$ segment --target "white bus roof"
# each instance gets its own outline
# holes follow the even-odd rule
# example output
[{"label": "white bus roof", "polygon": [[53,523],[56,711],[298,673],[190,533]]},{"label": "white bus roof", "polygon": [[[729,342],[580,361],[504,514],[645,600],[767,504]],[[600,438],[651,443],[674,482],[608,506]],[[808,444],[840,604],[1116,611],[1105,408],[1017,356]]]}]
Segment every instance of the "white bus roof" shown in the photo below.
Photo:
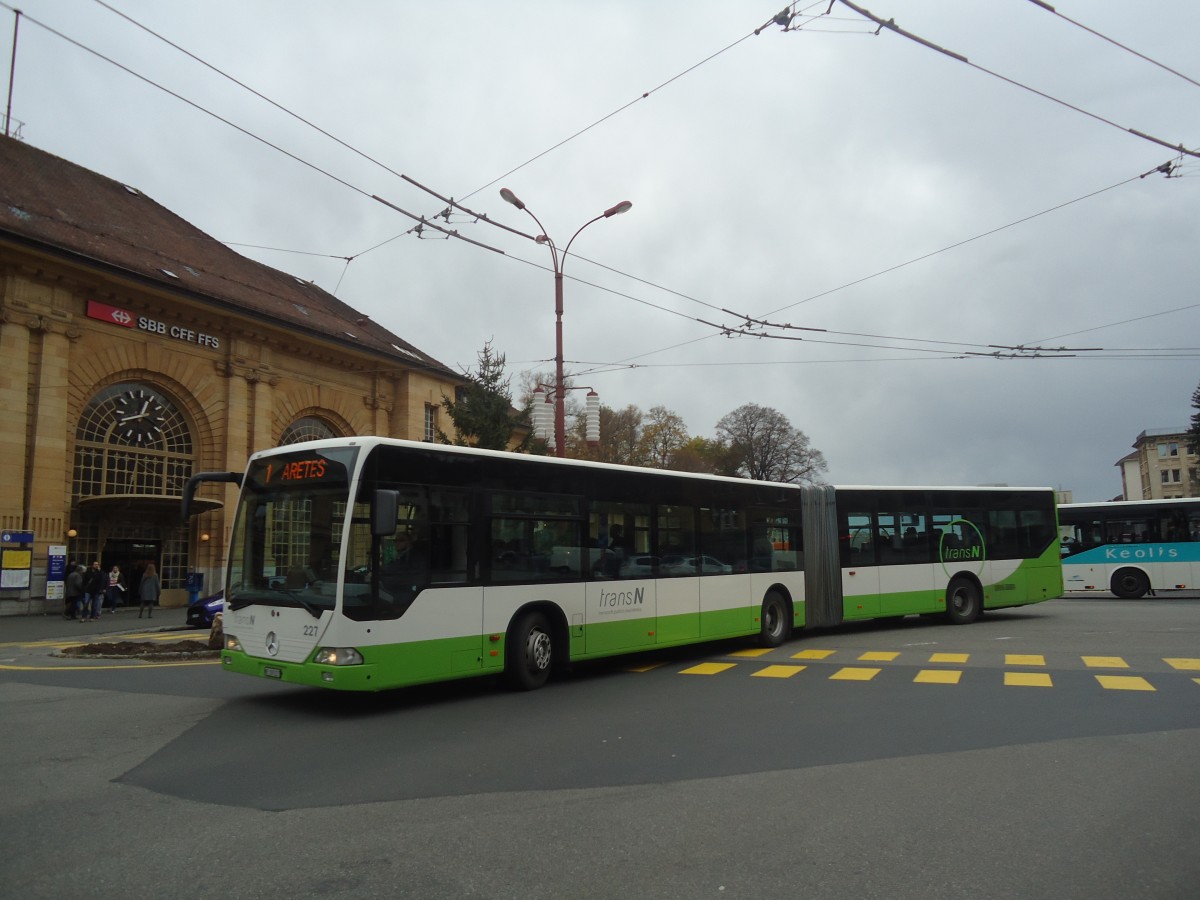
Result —
[{"label": "white bus roof", "polygon": [[[807,485],[762,481],[703,473],[686,472],[585,460],[500,451],[373,436],[355,436],[296,443],[257,452],[251,456],[251,462],[261,457],[307,449],[325,449],[354,446],[370,449],[377,446],[388,446],[475,456],[496,456],[524,462],[538,462],[659,475],[670,474],[703,480],[741,484],[751,483],[776,487],[801,488]],[[957,485],[895,485],[839,484],[830,486],[837,490],[907,491],[934,490],[946,490],[1006,492],[1052,491],[1051,487],[1037,486]]]}]

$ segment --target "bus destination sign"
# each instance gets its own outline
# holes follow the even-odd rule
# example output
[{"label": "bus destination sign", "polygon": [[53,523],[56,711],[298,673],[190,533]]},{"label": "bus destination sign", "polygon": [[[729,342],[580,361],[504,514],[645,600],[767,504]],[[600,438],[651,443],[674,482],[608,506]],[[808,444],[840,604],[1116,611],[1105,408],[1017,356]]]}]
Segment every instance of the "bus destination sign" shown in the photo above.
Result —
[{"label": "bus destination sign", "polygon": [[276,458],[259,463],[254,468],[252,479],[263,486],[295,486],[346,481],[346,469],[344,465],[320,455],[307,455],[302,457],[286,458]]}]

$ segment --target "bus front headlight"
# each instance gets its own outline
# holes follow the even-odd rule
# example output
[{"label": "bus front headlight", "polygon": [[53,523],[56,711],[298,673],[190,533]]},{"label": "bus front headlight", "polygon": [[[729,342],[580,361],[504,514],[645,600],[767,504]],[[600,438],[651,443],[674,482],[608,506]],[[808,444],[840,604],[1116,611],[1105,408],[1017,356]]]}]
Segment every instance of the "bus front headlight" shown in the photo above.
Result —
[{"label": "bus front headlight", "polygon": [[314,658],[314,663],[319,664],[339,666],[361,665],[364,661],[360,653],[355,648],[320,648]]},{"label": "bus front headlight", "polygon": [[224,649],[232,651],[242,651],[242,646],[239,640],[236,636],[226,633],[224,636],[225,642]]}]

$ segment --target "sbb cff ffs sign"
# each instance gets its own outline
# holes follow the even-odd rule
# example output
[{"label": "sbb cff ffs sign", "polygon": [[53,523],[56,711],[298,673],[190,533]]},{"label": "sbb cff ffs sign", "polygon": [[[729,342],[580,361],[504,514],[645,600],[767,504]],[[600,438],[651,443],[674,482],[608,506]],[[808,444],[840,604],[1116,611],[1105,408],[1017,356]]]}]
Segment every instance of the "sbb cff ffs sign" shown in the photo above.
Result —
[{"label": "sbb cff ffs sign", "polygon": [[141,316],[136,316],[130,311],[89,299],[87,307],[87,317],[127,328],[134,329],[170,337],[174,339],[215,349],[220,349],[220,338],[193,330],[186,327]]}]

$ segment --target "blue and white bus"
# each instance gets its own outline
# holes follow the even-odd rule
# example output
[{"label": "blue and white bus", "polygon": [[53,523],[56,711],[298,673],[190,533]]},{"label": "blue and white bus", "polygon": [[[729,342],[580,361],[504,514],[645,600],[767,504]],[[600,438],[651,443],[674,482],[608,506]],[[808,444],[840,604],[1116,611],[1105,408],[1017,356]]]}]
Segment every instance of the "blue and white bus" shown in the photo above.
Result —
[{"label": "blue and white bus", "polygon": [[1121,598],[1134,599],[1163,590],[1200,589],[1200,498],[1067,504],[1059,506],[1065,589],[1069,591],[1109,591]]}]

